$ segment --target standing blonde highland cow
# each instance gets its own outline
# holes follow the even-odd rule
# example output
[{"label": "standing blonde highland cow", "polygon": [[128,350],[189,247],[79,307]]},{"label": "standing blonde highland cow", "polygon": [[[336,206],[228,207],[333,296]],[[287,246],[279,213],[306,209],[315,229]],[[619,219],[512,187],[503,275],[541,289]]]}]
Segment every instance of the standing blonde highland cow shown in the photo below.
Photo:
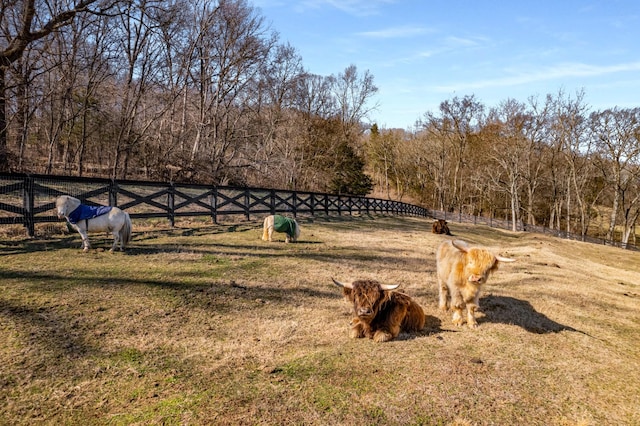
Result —
[{"label": "standing blonde highland cow", "polygon": [[479,299],[482,285],[487,281],[489,274],[497,270],[500,262],[514,262],[514,259],[496,256],[484,248],[470,247],[464,242],[459,240],[443,242],[439,247],[437,253],[437,277],[439,289],[439,308],[445,311],[451,308],[453,312],[452,321],[457,326],[464,325],[463,311],[466,307],[467,313],[466,323],[471,328],[476,328],[478,324],[475,318],[475,311],[479,306]]}]

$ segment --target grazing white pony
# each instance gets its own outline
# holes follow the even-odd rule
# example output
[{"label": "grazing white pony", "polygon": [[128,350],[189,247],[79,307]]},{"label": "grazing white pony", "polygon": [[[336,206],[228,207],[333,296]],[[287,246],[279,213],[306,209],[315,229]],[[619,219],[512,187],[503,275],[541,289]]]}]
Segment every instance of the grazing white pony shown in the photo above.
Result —
[{"label": "grazing white pony", "polygon": [[106,206],[101,206],[95,207],[81,204],[79,199],[66,195],[61,195],[56,200],[56,204],[57,214],[59,218],[65,218],[73,228],[77,230],[82,237],[83,251],[87,252],[90,248],[88,233],[103,232],[109,232],[113,234],[114,240],[113,245],[110,251],[113,252],[119,243],[121,252],[125,250],[126,244],[130,242],[131,238],[132,226],[130,217],[128,213],[116,207]]},{"label": "grazing white pony", "polygon": [[300,235],[300,227],[296,220],[280,215],[270,215],[265,218],[263,224],[263,231],[262,240],[271,242],[273,232],[280,232],[286,234],[285,241],[287,243],[292,242],[296,242]]}]

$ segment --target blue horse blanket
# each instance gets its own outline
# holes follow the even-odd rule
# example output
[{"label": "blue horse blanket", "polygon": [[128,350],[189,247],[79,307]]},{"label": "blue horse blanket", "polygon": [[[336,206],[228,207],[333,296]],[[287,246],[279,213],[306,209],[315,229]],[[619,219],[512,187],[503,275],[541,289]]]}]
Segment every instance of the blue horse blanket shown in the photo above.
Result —
[{"label": "blue horse blanket", "polygon": [[82,220],[87,220],[106,214],[110,212],[113,206],[91,206],[82,204],[68,215],[68,219],[71,224],[75,224]]}]

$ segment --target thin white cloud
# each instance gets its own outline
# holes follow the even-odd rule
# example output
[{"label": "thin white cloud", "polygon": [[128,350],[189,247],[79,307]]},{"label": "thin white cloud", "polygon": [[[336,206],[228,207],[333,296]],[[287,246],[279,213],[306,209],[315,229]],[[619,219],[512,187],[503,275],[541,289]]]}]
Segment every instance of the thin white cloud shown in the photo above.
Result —
[{"label": "thin white cloud", "polygon": [[526,72],[502,78],[488,79],[465,83],[459,83],[446,85],[436,86],[433,89],[438,92],[443,92],[447,93],[455,91],[461,91],[475,89],[482,89],[496,87],[503,87],[523,85],[543,81],[574,77],[594,77],[624,72],[640,71],[640,62],[635,62],[604,66],[597,66],[579,63],[566,63],[533,72]]},{"label": "thin white cloud", "polygon": [[479,44],[476,40],[468,38],[463,38],[454,36],[450,36],[446,38],[446,44],[450,46],[457,46],[457,47],[461,46],[468,47],[472,46],[476,46]]},{"label": "thin white cloud", "polygon": [[415,26],[400,26],[398,27],[392,27],[374,31],[369,31],[357,33],[355,34],[365,38],[382,39],[408,38],[427,33],[432,32],[428,29],[423,27]]},{"label": "thin white cloud", "polygon": [[447,36],[438,43],[433,42],[434,48],[419,50],[409,55],[395,58],[396,59],[389,59],[380,65],[387,67],[392,67],[401,64],[405,66],[411,64],[422,61],[426,59],[435,57],[439,55],[448,54],[460,50],[464,50],[481,48],[492,40],[484,37],[464,38],[453,36]]},{"label": "thin white cloud", "polygon": [[345,13],[356,16],[368,16],[378,14],[383,6],[395,3],[397,0],[304,0],[294,7],[299,10],[310,9],[321,9],[325,7],[331,7],[339,10]]}]

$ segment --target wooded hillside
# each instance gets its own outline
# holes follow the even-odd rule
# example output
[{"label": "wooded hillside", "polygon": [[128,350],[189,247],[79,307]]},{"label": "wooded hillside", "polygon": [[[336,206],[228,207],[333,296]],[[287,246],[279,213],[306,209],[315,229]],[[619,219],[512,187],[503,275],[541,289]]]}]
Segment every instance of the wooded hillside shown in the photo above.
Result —
[{"label": "wooded hillside", "polygon": [[282,41],[256,8],[247,0],[141,0],[130,2],[115,0],[86,0],[70,4],[64,0],[3,2],[0,14],[0,171],[256,186],[362,195],[376,191],[376,195],[413,201],[440,210],[492,216],[602,237],[611,241],[634,242],[640,199],[640,108],[622,108],[597,112],[584,102],[584,93],[533,96],[525,102],[508,99],[489,107],[471,95],[443,100],[438,111],[427,111],[412,129],[383,129],[368,121],[368,113],[376,107],[374,75],[353,65],[326,77],[308,71],[295,47]]}]

